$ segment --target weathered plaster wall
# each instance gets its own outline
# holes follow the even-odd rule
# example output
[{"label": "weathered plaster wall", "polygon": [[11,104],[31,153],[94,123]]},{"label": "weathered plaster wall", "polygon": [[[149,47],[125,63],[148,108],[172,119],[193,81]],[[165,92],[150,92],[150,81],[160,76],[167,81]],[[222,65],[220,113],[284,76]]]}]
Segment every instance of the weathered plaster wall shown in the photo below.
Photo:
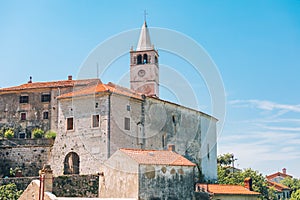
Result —
[{"label": "weathered plaster wall", "polygon": [[196,111],[174,104],[157,100],[153,98],[147,98],[145,105],[145,149],[166,149],[168,144],[175,144],[175,151],[184,156],[199,166],[203,175],[205,176],[205,179],[213,181],[217,179],[217,166],[216,131],[216,120],[213,118],[203,113]]},{"label": "weathered plaster wall", "polygon": [[[110,128],[110,156],[119,149],[122,148],[142,148],[141,142],[138,138],[142,128],[141,124],[141,101],[139,100],[128,97],[115,94],[111,94],[111,104],[110,109],[111,107]],[[130,130],[125,130],[125,118],[128,118],[130,121]]]},{"label": "weathered plaster wall", "polygon": [[[107,146],[108,114],[108,100],[107,96],[95,96],[93,97],[88,97],[73,99],[63,99],[59,101],[59,125],[58,123],[59,130],[53,148],[51,155],[51,163],[54,175],[62,175],[64,168],[64,161],[67,154],[73,152],[79,155],[80,164],[79,169],[81,174],[92,174],[98,172],[100,164],[107,159]],[[92,126],[92,114],[99,114],[100,118],[100,127],[94,128]],[[67,117],[74,117],[74,130],[67,130]]]},{"label": "weathered plaster wall", "polygon": [[181,200],[183,199],[188,200],[192,200],[194,195],[194,167],[175,166],[155,165],[140,165],[139,172],[139,200],[148,200],[155,199],[166,200],[170,199],[175,200]]},{"label": "weathered plaster wall", "polygon": [[128,158],[128,156],[118,150],[112,157],[103,164],[100,169],[102,176],[100,174],[99,189],[99,198],[138,198],[138,185],[139,187],[138,178],[138,164],[134,161]]}]

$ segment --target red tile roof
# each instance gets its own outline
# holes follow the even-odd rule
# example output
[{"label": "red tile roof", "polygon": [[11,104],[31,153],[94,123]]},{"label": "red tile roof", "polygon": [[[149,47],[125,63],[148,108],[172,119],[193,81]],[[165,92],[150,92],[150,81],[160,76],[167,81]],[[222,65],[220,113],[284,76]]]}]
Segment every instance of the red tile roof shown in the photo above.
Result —
[{"label": "red tile roof", "polygon": [[217,194],[234,195],[260,195],[260,193],[252,191],[249,190],[242,186],[238,185],[232,185],[214,184],[196,184],[197,188],[200,188],[206,192],[208,192],[213,194]]},{"label": "red tile roof", "polygon": [[43,82],[37,82],[22,84],[22,85],[5,88],[0,88],[0,92],[16,91],[32,89],[51,88],[64,87],[68,87],[81,86],[98,83],[99,82],[101,83],[100,79],[85,79],[81,80],[63,80],[59,81]]},{"label": "red tile roof", "polygon": [[141,94],[137,93],[134,91],[124,87],[119,86],[110,82],[107,84],[99,83],[97,84],[91,85],[80,90],[75,91],[68,93],[60,95],[62,96],[57,97],[58,99],[75,97],[89,95],[105,92],[115,93],[118,94],[122,95],[139,99],[143,99],[142,98]]},{"label": "red tile roof", "polygon": [[288,177],[292,178],[292,176],[287,174],[285,174],[281,172],[276,172],[276,173],[266,176],[267,179],[270,180],[277,177],[281,177],[285,178]]},{"label": "red tile roof", "polygon": [[284,185],[271,181],[267,180],[269,181],[267,181],[269,186],[272,187],[274,187],[276,191],[282,192],[284,190],[292,190],[290,188]]},{"label": "red tile roof", "polygon": [[119,150],[126,154],[138,163],[140,164],[151,165],[162,165],[181,166],[196,166],[196,165],[184,157],[176,153],[177,152],[162,150],[152,150],[132,149],[126,149],[124,148]]}]

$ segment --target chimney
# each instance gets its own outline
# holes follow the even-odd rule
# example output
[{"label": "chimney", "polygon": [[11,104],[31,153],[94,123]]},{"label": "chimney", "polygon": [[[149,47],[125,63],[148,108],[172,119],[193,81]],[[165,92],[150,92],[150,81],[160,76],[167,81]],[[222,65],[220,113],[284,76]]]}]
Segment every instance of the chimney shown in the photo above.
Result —
[{"label": "chimney", "polygon": [[252,188],[252,178],[248,177],[249,178],[245,178],[244,183],[244,187],[250,191],[254,190]]},{"label": "chimney", "polygon": [[30,76],[30,81],[29,79],[28,83],[32,83],[32,76]]},{"label": "chimney", "polygon": [[53,172],[50,165],[47,165],[45,164],[42,169],[42,170],[39,171],[40,179],[40,185],[42,189],[43,187],[42,192],[52,192],[53,186]]},{"label": "chimney", "polygon": [[282,171],[283,174],[286,174],[286,168],[283,168]]},{"label": "chimney", "polygon": [[68,78],[68,80],[72,80],[72,75],[69,75]]},{"label": "chimney", "polygon": [[172,151],[175,152],[175,145],[173,144],[169,144],[168,147],[168,151]]}]

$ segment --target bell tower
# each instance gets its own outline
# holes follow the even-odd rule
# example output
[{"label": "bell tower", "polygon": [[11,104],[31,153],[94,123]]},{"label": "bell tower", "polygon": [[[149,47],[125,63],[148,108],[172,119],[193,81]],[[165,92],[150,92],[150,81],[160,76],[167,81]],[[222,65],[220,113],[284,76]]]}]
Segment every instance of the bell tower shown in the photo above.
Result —
[{"label": "bell tower", "polygon": [[154,96],[159,97],[159,68],[158,57],[159,57],[158,53],[154,48],[154,47],[151,43],[150,36],[146,21],[145,20],[141,30],[139,40],[136,50],[131,49],[130,54],[130,85],[131,89],[144,94],[147,96]]}]

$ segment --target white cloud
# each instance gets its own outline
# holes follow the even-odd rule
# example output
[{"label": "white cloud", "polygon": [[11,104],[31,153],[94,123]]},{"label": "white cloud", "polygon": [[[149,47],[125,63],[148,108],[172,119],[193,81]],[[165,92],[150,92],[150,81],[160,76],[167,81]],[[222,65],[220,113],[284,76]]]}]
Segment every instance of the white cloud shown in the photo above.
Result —
[{"label": "white cloud", "polygon": [[275,110],[287,111],[298,112],[300,113],[300,105],[281,104],[269,101],[263,100],[233,100],[228,102],[230,103],[228,104],[238,107],[255,107],[262,110],[272,111]]}]

